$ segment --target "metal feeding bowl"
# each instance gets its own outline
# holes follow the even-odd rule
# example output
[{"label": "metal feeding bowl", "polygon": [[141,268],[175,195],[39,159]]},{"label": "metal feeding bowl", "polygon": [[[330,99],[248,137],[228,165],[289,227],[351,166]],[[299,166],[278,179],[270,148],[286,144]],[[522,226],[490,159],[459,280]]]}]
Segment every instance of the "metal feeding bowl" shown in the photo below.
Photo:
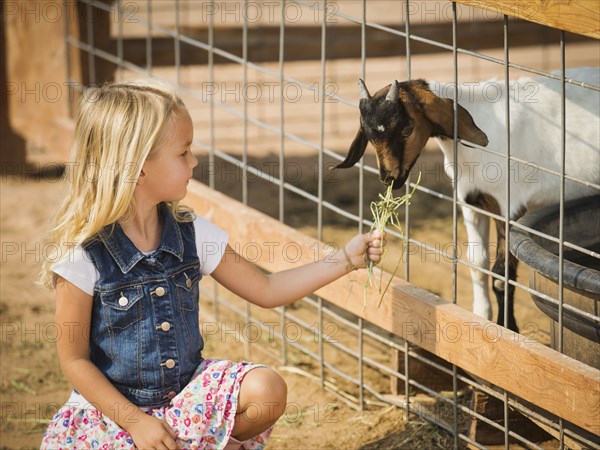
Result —
[{"label": "metal feeding bowl", "polygon": [[[568,355],[600,369],[600,324],[596,318],[600,315],[600,258],[567,247],[563,248],[563,305],[570,305],[584,313],[563,306],[562,316],[563,332],[563,352]],[[554,299],[559,299],[559,244],[547,238],[542,237],[515,226],[510,230],[510,248],[513,255],[530,268],[530,287]],[[575,244],[600,255],[600,195],[564,202],[563,240]],[[559,204],[528,212],[517,223],[558,239],[560,219]],[[559,309],[558,304],[533,293],[532,297],[538,308],[555,321],[559,322]],[[557,337],[556,323],[553,323],[553,343]]]}]

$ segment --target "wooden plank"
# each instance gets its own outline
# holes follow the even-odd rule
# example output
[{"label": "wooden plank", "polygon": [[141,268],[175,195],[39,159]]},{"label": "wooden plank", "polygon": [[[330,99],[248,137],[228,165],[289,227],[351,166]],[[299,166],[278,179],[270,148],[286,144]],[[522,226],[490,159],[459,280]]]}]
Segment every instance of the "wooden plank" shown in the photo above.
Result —
[{"label": "wooden plank", "polygon": [[[285,34],[285,61],[312,60],[321,60],[321,38],[320,25],[314,26],[296,26],[287,28]],[[502,20],[472,20],[460,22],[460,32],[457,37],[457,46],[469,49],[502,48]],[[328,29],[327,60],[359,58],[361,53],[361,38],[359,25],[339,24]],[[279,61],[280,26],[254,26],[249,29],[248,52],[248,59],[254,63],[265,62],[275,62]],[[397,56],[405,56],[405,38],[376,28],[370,28],[365,38],[370,58]],[[523,21],[512,23],[510,29],[511,47],[543,45],[548,44],[548,36],[546,30],[534,24]],[[242,49],[243,29],[239,27],[218,29],[215,35],[215,47],[243,58]],[[433,21],[428,23],[411,24],[411,33],[417,36],[423,36],[447,45],[452,45],[452,37],[448,32],[449,23],[442,21]],[[154,67],[175,65],[174,42],[172,37],[158,36],[152,38],[152,63]],[[147,39],[143,37],[128,37],[123,40],[124,60],[142,67],[146,67],[146,53]],[[209,61],[207,51],[182,43],[180,47],[180,60],[182,65],[205,64]],[[183,27],[181,33],[200,42],[208,42],[208,27]],[[411,50],[413,54],[427,54],[443,52],[441,48],[416,40],[411,40]],[[586,40],[582,35],[568,35],[568,42]],[[117,55],[118,39],[113,39],[110,45],[112,54]],[[228,64],[232,62],[216,55],[214,60],[214,64]],[[399,24],[385,24],[391,28],[397,28]]]},{"label": "wooden plank", "polygon": [[[566,420],[596,434],[600,426],[600,371],[479,317],[453,304],[445,302],[435,295],[413,286],[399,278],[395,277],[381,307],[377,308],[378,295],[375,289],[370,289],[367,296],[367,306],[363,307],[363,287],[367,272],[363,270],[341,278],[316,292],[325,299],[384,329],[400,336],[452,363]],[[326,245],[303,234],[192,179],[184,203],[194,208],[196,212],[218,224],[229,233],[229,244],[245,257],[270,272],[284,270],[325,257],[329,252]],[[384,273],[384,284],[390,276]]]},{"label": "wooden plank", "polygon": [[454,0],[455,2],[487,10],[512,16],[532,22],[575,33],[598,39],[600,38],[600,1],[595,0],[469,0]]}]

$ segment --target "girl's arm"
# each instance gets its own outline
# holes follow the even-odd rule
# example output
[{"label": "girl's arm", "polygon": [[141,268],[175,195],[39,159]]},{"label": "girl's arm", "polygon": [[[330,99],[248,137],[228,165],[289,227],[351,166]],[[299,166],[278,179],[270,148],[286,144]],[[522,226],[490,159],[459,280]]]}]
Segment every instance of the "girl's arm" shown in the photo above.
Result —
[{"label": "girl's arm", "polygon": [[376,263],[380,261],[383,252],[381,235],[376,231],[355,236],[344,247],[333,254],[321,260],[291,269],[271,274],[266,274],[238,254],[228,245],[221,261],[211,275],[216,281],[235,294],[256,305],[266,308],[272,308],[294,302],[312,293],[354,269],[367,267],[365,257]]},{"label": "girl's arm", "polygon": [[170,449],[177,448],[175,441],[176,436],[174,432],[166,423],[146,414],[122,395],[89,359],[89,336],[93,297],[59,276],[56,285],[56,324],[62,332],[57,342],[57,352],[63,375],[90,404],[130,433],[138,448],[148,448],[160,443]]}]

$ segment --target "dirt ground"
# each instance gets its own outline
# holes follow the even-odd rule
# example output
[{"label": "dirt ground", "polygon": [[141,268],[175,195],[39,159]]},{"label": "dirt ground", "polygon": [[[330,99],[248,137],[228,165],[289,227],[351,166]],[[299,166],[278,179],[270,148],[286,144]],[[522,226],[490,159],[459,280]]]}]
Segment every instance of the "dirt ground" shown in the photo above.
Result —
[{"label": "dirt ground", "polygon": [[[1,384],[0,449],[37,448],[48,420],[69,396],[70,388],[60,371],[55,350],[57,330],[53,323],[53,293],[35,284],[39,265],[50,249],[42,241],[50,215],[59,202],[65,186],[61,179],[47,174],[40,177],[3,177],[1,188],[1,205],[2,263],[0,271],[0,305],[2,350],[0,354]],[[365,411],[357,411],[346,404],[339,396],[324,390],[314,373],[319,373],[315,363],[290,350],[287,364],[283,367],[275,352],[269,352],[269,342],[264,349],[254,344],[250,346],[236,339],[235,345],[218,335],[206,337],[205,356],[233,359],[251,359],[269,364],[279,370],[289,386],[288,409],[275,428],[269,447],[273,449],[358,449],[447,448],[452,446],[450,436],[416,417],[407,422],[401,409],[367,398]],[[414,229],[415,236],[441,240],[441,230],[448,225],[440,212],[440,218],[430,220],[427,226],[417,220]],[[443,295],[448,293],[440,274],[422,273],[415,266],[413,282]],[[374,371],[365,370],[365,381],[380,392],[389,392],[389,379]],[[325,378],[333,390],[352,392],[353,388],[328,370]],[[327,228],[325,233],[333,240],[343,240],[354,232],[340,225]],[[390,361],[390,352],[378,344],[366,344],[376,359],[387,365]],[[244,321],[221,308],[216,323],[223,327],[232,327],[231,323]],[[349,369],[356,362],[350,362],[337,352],[328,349],[328,359],[337,366]],[[467,273],[460,273],[460,297],[468,300],[470,293]],[[201,308],[215,321],[213,303],[201,294]],[[516,312],[522,317],[534,313],[527,307]],[[300,316],[308,314],[302,306],[293,312]],[[416,258],[418,264],[426,264],[426,260]],[[210,287],[211,281],[207,280],[205,289]],[[302,221],[301,208],[297,220]],[[538,335],[543,341],[545,333]]]}]

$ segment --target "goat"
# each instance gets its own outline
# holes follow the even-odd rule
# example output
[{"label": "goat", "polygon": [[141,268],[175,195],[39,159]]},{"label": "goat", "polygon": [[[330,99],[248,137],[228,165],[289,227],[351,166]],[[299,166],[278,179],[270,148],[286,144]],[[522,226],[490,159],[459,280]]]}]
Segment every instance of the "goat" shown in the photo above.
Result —
[{"label": "goat", "polygon": [[[483,83],[459,85],[457,110],[458,114],[457,173],[457,197],[462,202],[505,217],[516,220],[528,210],[557,202],[559,197],[561,161],[561,94],[560,81],[543,77],[521,79],[507,91],[505,83],[492,81]],[[360,126],[345,160],[335,168],[351,168],[363,155],[369,141],[375,147],[381,182],[396,189],[403,185],[430,137],[434,138],[444,154],[446,174],[454,180],[454,101],[441,95],[454,96],[453,84],[430,83],[420,79],[399,83],[395,81],[371,96],[364,82],[360,80]],[[600,99],[598,93],[569,83],[566,88],[566,161],[565,200],[596,193],[600,182]],[[462,212],[468,236],[467,260],[474,266],[489,269],[489,217],[463,205]],[[473,312],[491,321],[492,314],[487,275],[471,266],[474,299]],[[514,286],[496,278],[492,285],[499,307],[497,323],[504,325],[504,290],[507,285],[507,327],[518,332],[513,310]],[[492,271],[503,278],[505,273],[505,221],[495,220],[498,237],[496,259]],[[597,68],[584,68],[566,71],[566,77],[600,86],[600,73]],[[518,160],[511,159],[507,174],[505,95],[510,95],[510,155]],[[515,280],[517,260],[509,254],[509,278]],[[488,146],[496,155],[462,141],[468,141],[482,147]],[[506,184],[510,181],[510,203],[506,197]],[[555,172],[540,171],[540,166]],[[489,171],[490,166],[496,170],[493,176]]]}]

